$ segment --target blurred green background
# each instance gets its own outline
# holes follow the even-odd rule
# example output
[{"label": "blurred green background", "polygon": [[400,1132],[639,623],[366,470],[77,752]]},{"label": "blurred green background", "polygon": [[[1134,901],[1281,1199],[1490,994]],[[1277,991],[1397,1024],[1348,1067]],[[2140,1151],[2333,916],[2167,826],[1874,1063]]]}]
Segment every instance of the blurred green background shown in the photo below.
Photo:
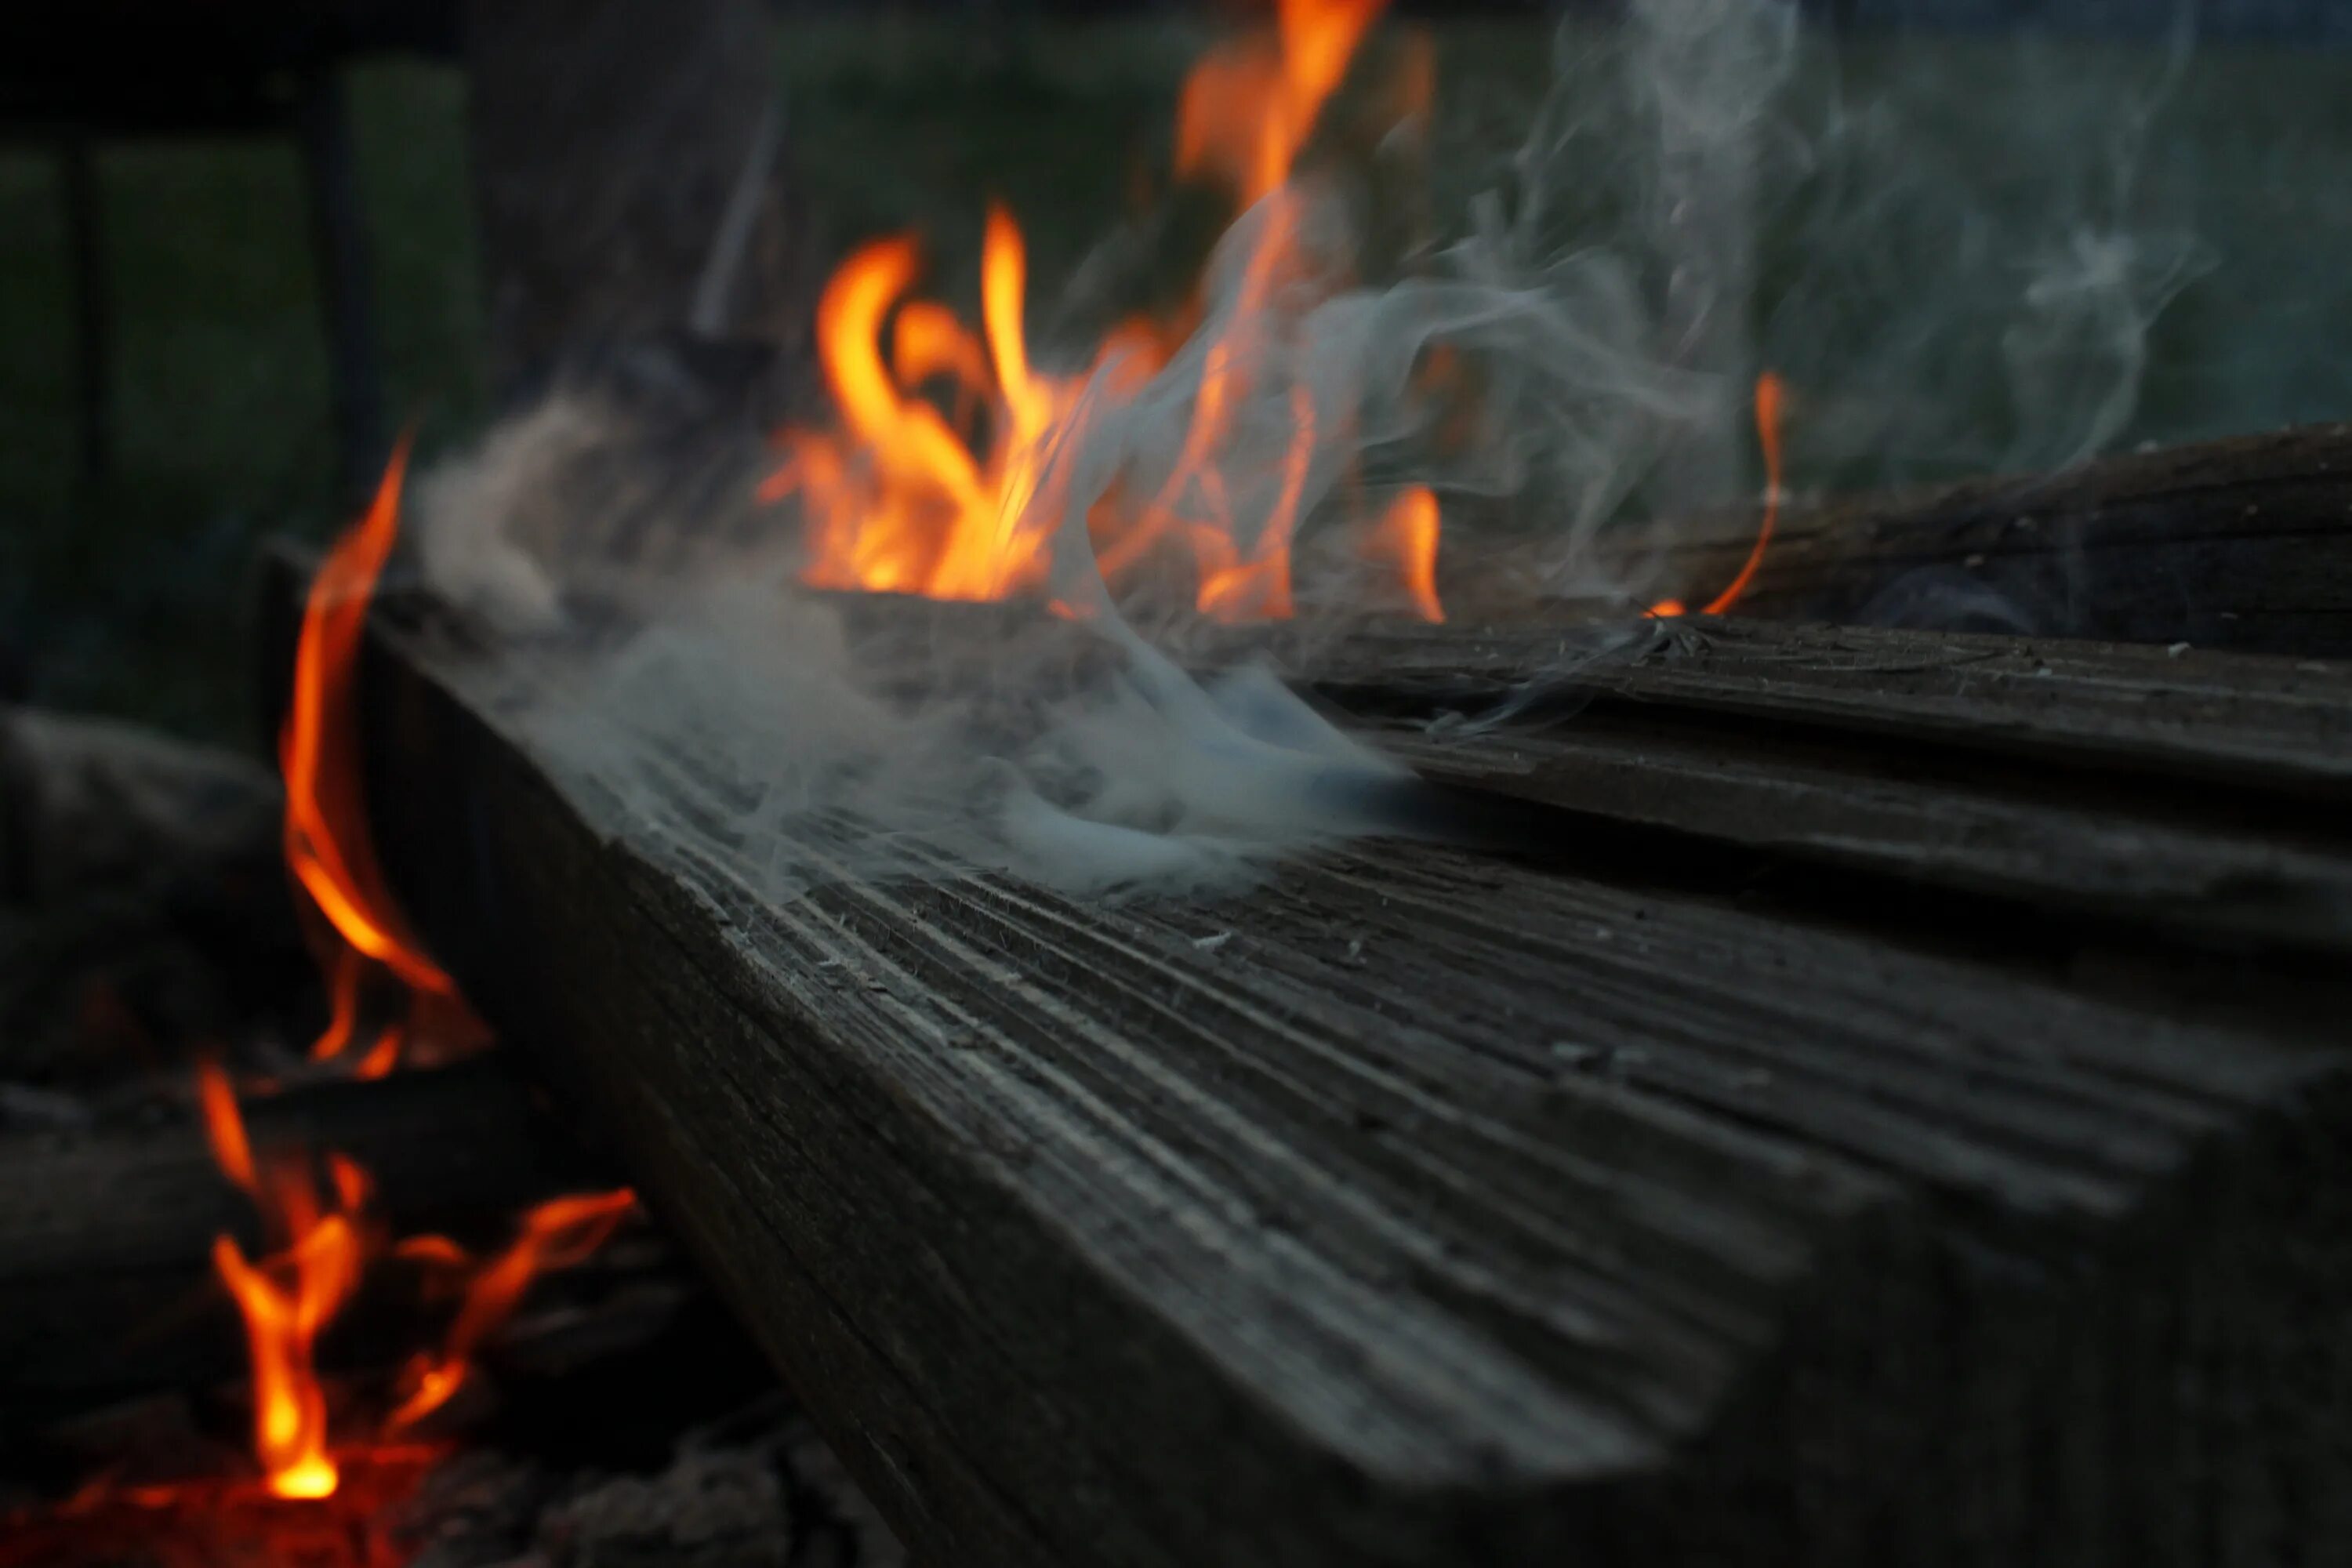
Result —
[{"label": "blurred green background", "polygon": [[[38,149],[0,149],[0,630],[28,657],[39,701],[136,716],[189,734],[245,739],[241,595],[253,546],[273,531],[321,537],[339,521],[325,345],[296,152],[263,141],[111,145],[99,155],[113,331],[115,461],[102,479],[85,480],[78,450],[70,285],[58,170]],[[994,26],[981,33],[950,21],[883,18],[792,25],[782,56],[793,150],[826,257],[879,230],[920,226],[931,234],[941,292],[967,300],[982,203],[998,195],[1020,214],[1032,239],[1035,297],[1048,296],[1104,231],[1160,191],[1178,80],[1209,35],[1176,20]],[[2352,412],[2352,58],[2216,47],[2199,54],[2156,120],[2126,204],[2196,232],[2216,266],[2190,284],[2158,324],[2143,405],[2124,440],[2175,439]],[[358,69],[352,82],[389,409],[417,424],[425,457],[465,439],[487,416],[460,79],[450,69],[390,62]],[[1999,43],[1906,39],[1851,44],[1843,68],[1847,100],[1930,63],[1952,169],[1975,169],[1992,205],[2050,178],[2040,126],[2053,92],[2067,97],[2105,77],[2137,93],[2159,73],[2147,47],[2068,45],[2043,73],[2021,72]],[[1551,77],[1551,31],[1531,21],[1441,26],[1434,187],[1462,195],[1496,178]],[[1772,351],[1801,354],[1804,321],[1767,321]]]}]

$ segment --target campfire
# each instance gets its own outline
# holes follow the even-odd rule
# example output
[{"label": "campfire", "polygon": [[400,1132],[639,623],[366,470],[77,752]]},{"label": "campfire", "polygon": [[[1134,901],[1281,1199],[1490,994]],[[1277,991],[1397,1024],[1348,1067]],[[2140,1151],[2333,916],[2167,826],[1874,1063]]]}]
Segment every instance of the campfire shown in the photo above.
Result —
[{"label": "campfire", "polygon": [[[467,450],[413,468],[407,438],[326,551],[273,550],[263,615],[281,799],[274,844],[319,1004],[301,1044],[173,1040],[176,1125],[202,1140],[205,1302],[242,1331],[237,1394],[181,1395],[171,1460],[119,1439],[62,1486],[9,1500],[0,1568],[86,1561],[461,1568],[499,1560],[444,1524],[477,1503],[516,1563],[604,1563],[598,1531],[710,1563],[2064,1563],[2346,1549],[2332,1395],[2346,1373],[2342,1017],[2352,942],[2352,620],[2342,614],[2352,428],[2326,425],[2111,456],[2188,252],[2080,218],[1994,282],[1869,322],[1859,265],[1767,258],[1767,230],[1909,221],[1909,187],[1865,187],[1861,219],[1771,205],[1775,179],[1830,207],[1853,146],[1895,131],[1816,92],[1811,36],[1780,0],[1638,0],[1622,24],[1579,29],[1522,148],[1453,226],[1382,203],[1436,160],[1437,45],[1379,0],[1279,0],[1192,58],[1175,92],[1165,186],[1217,215],[1202,245],[1155,208],[1132,219],[1159,281],[1120,277],[1112,243],[1046,288],[1016,204],[975,195],[976,271],[933,276],[924,233],[859,237],[775,325],[791,123],[761,81],[730,97],[740,37],[681,23],[710,100],[664,99],[617,65],[578,91],[649,137],[725,127],[670,195],[712,218],[689,268],[636,231],[548,370]],[[1876,446],[1959,451],[1927,380],[1996,341],[2023,450],[2065,460],[1875,490],[1847,486]],[[646,1272],[572,1316],[572,1372],[504,1406],[534,1302],[629,1268]],[[609,129],[503,123],[488,81],[485,158]],[[630,1395],[703,1383],[728,1397],[641,1420]],[[631,165],[581,212],[658,207]],[[456,1163],[456,1224],[415,1194]]]}]

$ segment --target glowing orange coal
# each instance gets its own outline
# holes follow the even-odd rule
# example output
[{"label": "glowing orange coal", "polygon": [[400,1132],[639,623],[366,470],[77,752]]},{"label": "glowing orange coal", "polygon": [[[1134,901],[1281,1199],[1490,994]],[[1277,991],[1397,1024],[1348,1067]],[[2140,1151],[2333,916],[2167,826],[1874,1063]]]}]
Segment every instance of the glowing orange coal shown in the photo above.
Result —
[{"label": "glowing orange coal", "polygon": [[[1087,432],[1093,399],[1121,399],[1166,366],[1197,325],[1204,331],[1188,422],[1170,470],[1145,484],[1122,478],[1085,518],[1103,577],[1115,583],[1163,550],[1190,560],[1201,612],[1226,621],[1283,617],[1292,614],[1292,546],[1306,508],[1318,439],[1338,436],[1338,414],[1319,408],[1303,382],[1288,387],[1286,429],[1276,442],[1241,427],[1241,412],[1267,379],[1266,305],[1310,270],[1298,247],[1298,205],[1287,187],[1295,162],[1385,0],[1279,0],[1274,31],[1213,50],[1191,74],[1180,99],[1175,157],[1180,174],[1221,181],[1255,213],[1233,298],[1208,322],[1200,300],[1168,322],[1129,320],[1104,337],[1086,374],[1049,375],[1030,363],[1025,337],[1026,254],[1019,227],[1005,210],[991,208],[983,244],[982,331],[976,335],[939,303],[908,298],[920,266],[912,237],[884,238],[856,251],[836,270],[817,306],[817,342],[838,422],[831,430],[787,429],[778,438],[784,458],[761,488],[762,500],[797,500],[807,545],[803,581],[821,588],[908,593],[946,599],[997,599],[1039,587],[1067,498],[1068,453]],[[1379,557],[1394,561],[1416,613],[1440,619],[1433,580],[1438,523],[1434,497],[1419,491],[1373,531]],[[1415,112],[1426,108],[1427,57],[1409,54],[1403,100]]]},{"label": "glowing orange coal", "polygon": [[[1780,503],[1782,466],[1780,432],[1785,388],[1780,377],[1769,370],[1759,376],[1754,390],[1754,415],[1759,441],[1765,463],[1767,478],[1765,503],[1756,539],[1741,569],[1731,583],[1703,607],[1704,615],[1721,615],[1732,607],[1745,594],[1759,569],[1774,532]],[[1688,612],[1683,600],[1667,598],[1651,605],[1651,614],[1662,617],[1681,616]]]}]

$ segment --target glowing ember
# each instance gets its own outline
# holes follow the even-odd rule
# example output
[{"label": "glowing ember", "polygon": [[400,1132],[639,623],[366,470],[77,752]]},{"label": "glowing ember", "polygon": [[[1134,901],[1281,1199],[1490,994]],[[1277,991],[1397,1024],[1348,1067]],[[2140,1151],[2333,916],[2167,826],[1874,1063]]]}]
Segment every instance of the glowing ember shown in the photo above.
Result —
[{"label": "glowing ember", "polygon": [[57,1507],[0,1517],[0,1568],[57,1568],[86,1563],[148,1563],[201,1568],[398,1568],[410,1555],[384,1524],[412,1497],[445,1453],[431,1444],[382,1446],[344,1458],[341,1486],[331,1499],[289,1500],[252,1479],[194,1481],[135,1487],[92,1485]]},{"label": "glowing ember", "polygon": [[[905,236],[868,244],[843,263],[819,300],[816,337],[840,427],[781,433],[784,460],[760,489],[763,501],[799,500],[808,556],[803,580],[819,588],[909,593],[947,599],[994,599],[1037,587],[1045,577],[1068,464],[1058,461],[1084,435],[1087,395],[1120,398],[1166,366],[1202,314],[1198,301],[1175,322],[1125,321],[1101,341],[1087,375],[1049,376],[1029,363],[1024,328],[1025,249],[1011,215],[991,209],[982,255],[982,331],[977,338],[941,305],[906,298],[919,269],[916,243]],[[1301,522],[1318,441],[1333,425],[1303,383],[1289,389],[1287,435],[1241,507],[1226,468],[1242,436],[1235,419],[1261,376],[1265,305],[1282,285],[1304,271],[1295,200],[1286,189],[1295,162],[1384,0],[1282,0],[1273,37],[1244,39],[1211,53],[1190,75],[1179,102],[1177,170],[1222,181],[1257,213],[1234,297],[1202,346],[1189,423],[1171,468],[1131,494],[1118,486],[1087,517],[1104,577],[1116,581],[1165,545],[1190,553],[1200,611],[1224,621],[1285,617],[1292,613],[1291,545]],[[1434,620],[1435,499],[1425,492],[1381,531],[1417,613]],[[1428,59],[1409,55],[1402,97],[1410,112],[1426,111]],[[925,386],[943,383],[952,395],[948,413],[924,396]]]},{"label": "glowing ember", "polygon": [[[1731,584],[1704,607],[1703,614],[1720,615],[1731,608],[1747,591],[1761,564],[1774,531],[1781,496],[1781,457],[1780,425],[1785,388],[1779,375],[1768,371],[1759,376],[1753,395],[1756,426],[1767,473],[1765,503],[1756,539],[1742,567]],[[1666,599],[1651,605],[1651,614],[1662,618],[1686,615],[1686,605],[1680,599]]]}]

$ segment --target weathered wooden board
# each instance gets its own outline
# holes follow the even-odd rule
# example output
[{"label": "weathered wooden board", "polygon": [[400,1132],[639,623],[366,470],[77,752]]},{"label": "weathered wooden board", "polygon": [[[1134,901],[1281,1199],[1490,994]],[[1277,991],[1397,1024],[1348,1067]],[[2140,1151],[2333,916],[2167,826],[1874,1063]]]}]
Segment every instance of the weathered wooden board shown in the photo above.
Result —
[{"label": "weathered wooden board", "polygon": [[[939,1561],[974,1563],[2139,1564],[2330,1557],[2352,1545],[2342,1298],[2352,1275],[2341,977],[2278,978],[2266,951],[2184,966],[2093,939],[2065,949],[1743,898],[1737,847],[1713,880],[1564,840],[1516,861],[1431,846],[1373,845],[1288,867],[1255,892],[1210,904],[1088,905],[955,867],[889,886],[845,879],[783,905],[758,899],[734,868],[675,847],[593,791],[564,795],[488,705],[478,656],[380,625],[371,653],[370,783],[380,846],[413,915],[478,1004],[610,1125],[641,1188],[708,1269],[910,1542]],[[1853,668],[1790,695],[1768,679],[1727,701],[1864,710],[1880,681]],[[2024,730],[2095,750],[2132,726],[2112,713]],[[1910,730],[1970,732],[1926,671]]]},{"label": "weathered wooden board", "polygon": [[2352,784],[2352,663],[2224,655],[2189,648],[1863,627],[1788,625],[1738,616],[1623,625],[1423,626],[1402,622],[1327,629],[1305,625],[1202,645],[1204,662],[1266,656],[1290,679],[1352,710],[1510,721],[1588,704],[1663,710],[1816,733],[1867,734],[2082,767],[2224,780],[2268,794],[2341,802]]},{"label": "weathered wooden board", "polygon": [[[2352,426],[2335,424],[2118,457],[2050,474],[1972,480],[1933,491],[1864,495],[1788,511],[1739,609],[1745,615],[1813,621],[1921,621],[1940,616],[1956,625],[1981,625],[1988,615],[2032,633],[2166,644],[2185,638],[2204,646],[2287,653],[2352,655]],[[1736,578],[1755,538],[1758,517],[1745,510],[1685,525],[1660,559],[1659,591],[1703,603]]]},{"label": "weathered wooden board", "polygon": [[1706,841],[1796,863],[2021,900],[2042,910],[2128,921],[2191,941],[2343,953],[2352,924],[2352,665],[2068,641],[1699,619],[1646,628],[1361,627],[1327,636],[1305,627],[1277,633],[1273,655],[1292,676],[1357,712],[1384,746],[1433,777]]}]

